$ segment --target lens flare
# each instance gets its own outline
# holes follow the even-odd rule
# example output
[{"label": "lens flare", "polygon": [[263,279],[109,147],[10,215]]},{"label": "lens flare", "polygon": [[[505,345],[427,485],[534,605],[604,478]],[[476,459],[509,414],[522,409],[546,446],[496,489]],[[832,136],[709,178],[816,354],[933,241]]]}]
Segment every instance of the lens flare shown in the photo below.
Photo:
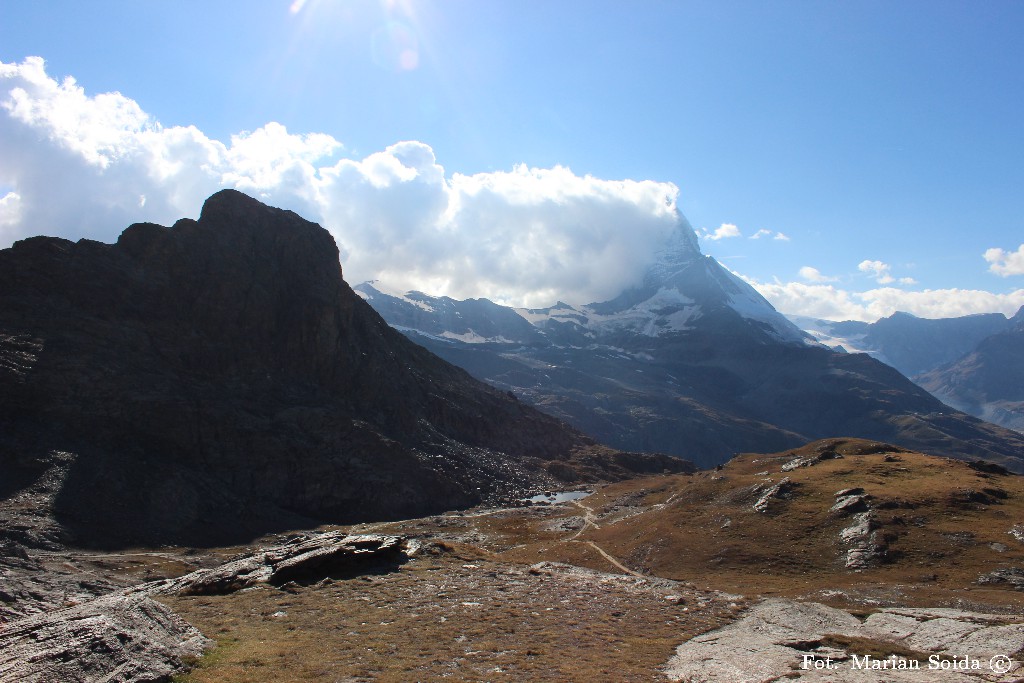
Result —
[{"label": "lens flare", "polygon": [[381,68],[395,72],[415,70],[419,65],[419,48],[417,36],[411,27],[399,21],[389,21],[372,33],[371,40],[372,58],[375,64]]}]

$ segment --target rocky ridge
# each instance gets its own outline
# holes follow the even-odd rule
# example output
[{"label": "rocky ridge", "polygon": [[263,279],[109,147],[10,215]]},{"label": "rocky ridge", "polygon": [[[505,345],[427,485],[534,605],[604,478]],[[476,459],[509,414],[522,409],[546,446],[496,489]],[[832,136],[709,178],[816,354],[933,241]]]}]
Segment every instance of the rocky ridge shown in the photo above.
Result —
[{"label": "rocky ridge", "polygon": [[576,481],[688,467],[676,458],[617,453],[499,390],[486,386],[390,329],[343,281],[334,240],[320,226],[227,189],[206,201],[198,220],[182,219],[169,228],[151,224],[131,225],[114,245],[37,236],[0,252],[0,517],[16,540],[34,543],[56,538],[97,545],[137,543],[217,543],[257,535],[271,529],[311,527],[317,522],[408,516],[520,496],[528,490]]},{"label": "rocky ridge", "polygon": [[914,378],[916,382],[948,404],[969,413],[1024,433],[1024,306],[1009,322],[1009,328],[985,338],[968,353],[954,361],[920,374]]},{"label": "rocky ridge", "polygon": [[946,404],[976,417],[1019,432],[1024,431],[1024,338],[1024,306],[1010,319],[999,313],[973,315],[943,319],[923,319],[900,311],[870,324],[853,321],[836,322],[793,316],[793,320],[819,341],[841,351],[867,353],[892,366]]}]

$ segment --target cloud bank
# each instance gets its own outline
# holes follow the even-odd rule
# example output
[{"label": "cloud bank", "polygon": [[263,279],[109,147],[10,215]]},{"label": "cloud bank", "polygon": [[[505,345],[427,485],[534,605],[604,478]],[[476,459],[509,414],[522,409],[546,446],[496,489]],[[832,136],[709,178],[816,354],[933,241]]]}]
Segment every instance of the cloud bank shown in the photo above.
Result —
[{"label": "cloud bank", "polygon": [[401,142],[361,159],[343,158],[343,144],[326,134],[295,135],[278,122],[232,136],[227,143],[209,138],[195,127],[166,127],[121,93],[90,95],[70,77],[59,82],[47,74],[42,58],[29,58],[19,64],[0,63],[0,248],[29,235],[44,234],[111,241],[131,222],[146,221],[168,224],[181,217],[196,216],[206,196],[230,186],[323,224],[339,243],[346,280],[381,279],[393,288],[421,290],[458,297],[486,297],[516,305],[545,306],[560,298],[580,303],[608,299],[639,280],[658,249],[683,220],[676,209],[678,188],[671,183],[579,177],[566,167],[543,169],[518,166],[510,171],[472,175],[447,174],[428,145],[416,141]]},{"label": "cloud bank", "polygon": [[[168,225],[180,217],[196,217],[204,199],[224,187],[237,188],[275,206],[291,209],[325,226],[338,241],[346,278],[353,283],[376,278],[395,290],[414,289],[461,298],[482,296],[513,305],[545,306],[559,299],[577,303],[606,300],[639,281],[656,251],[676,228],[690,229],[677,209],[678,188],[669,182],[610,180],[577,175],[565,167],[542,169],[521,165],[507,171],[471,175],[447,174],[429,145],[414,141],[401,142],[361,159],[346,158],[343,143],[326,134],[297,135],[275,122],[233,136],[225,143],[208,137],[196,127],[164,127],[134,101],[118,92],[90,95],[70,77],[60,82],[47,74],[42,58],[29,58],[19,64],[0,63],[0,249],[23,237],[39,234],[113,241],[128,224],[144,220]],[[832,278],[809,266],[799,272],[806,282],[751,283],[781,311],[827,318],[873,320],[901,309],[923,317],[944,317],[994,311],[1011,314],[1024,303],[1024,289],[1004,294],[954,289],[913,292],[885,286],[855,293],[834,286]],[[1006,276],[1024,274],[1024,247],[1013,253],[991,248],[984,254],[992,272]],[[882,284],[914,284],[909,278],[894,278],[887,263],[865,260],[859,270]],[[743,237],[738,226],[725,222],[713,232],[700,231],[710,241]],[[789,240],[784,233],[761,229],[746,239]]]},{"label": "cloud bank", "polygon": [[1024,288],[1002,294],[979,290],[970,290],[954,288],[911,291],[890,287],[883,287],[862,291],[852,291],[830,284],[791,282],[765,283],[741,276],[767,299],[781,312],[832,320],[857,320],[871,322],[899,311],[907,312],[922,318],[946,318],[982,313],[1000,312],[1008,316],[1013,315],[1024,303]]}]

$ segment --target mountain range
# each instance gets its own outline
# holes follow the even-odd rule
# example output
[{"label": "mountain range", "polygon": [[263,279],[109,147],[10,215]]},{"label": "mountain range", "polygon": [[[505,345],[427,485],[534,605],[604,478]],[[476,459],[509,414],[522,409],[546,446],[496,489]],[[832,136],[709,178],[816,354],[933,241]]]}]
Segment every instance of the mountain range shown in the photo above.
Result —
[{"label": "mountain range", "polygon": [[870,324],[856,321],[835,322],[796,316],[790,317],[796,324],[820,341],[839,350],[867,353],[894,367],[947,404],[977,417],[1017,431],[1024,431],[1024,306],[1012,318],[997,313],[938,319],[925,319],[899,312]]},{"label": "mountain range", "polygon": [[957,360],[916,376],[915,381],[948,404],[969,413],[1020,432],[1024,432],[1024,307],[1013,317],[1011,328],[986,337],[970,352]]},{"label": "mountain range", "polygon": [[[130,225],[114,245],[36,236],[0,253],[0,681],[144,681],[188,679],[335,680],[647,680],[724,681],[792,677],[803,661],[894,653],[916,661],[1017,657],[1024,637],[1018,589],[1024,584],[1021,480],[994,462],[956,462],[906,449],[997,461],[1021,471],[1021,436],[957,412],[868,354],[832,352],[778,313],[751,288],[701,252],[685,223],[638,283],[608,302],[528,309],[347,286],[330,233],[314,223],[231,190],[208,198],[198,220]],[[941,379],[988,377],[987,399],[1012,389],[992,360],[1021,339],[1017,327],[987,336]],[[559,415],[622,445],[615,451],[558,419]],[[702,473],[680,455],[719,465],[734,450],[753,450]],[[482,382],[404,336],[439,350],[497,387]],[[807,442],[815,434],[868,436]],[[395,332],[365,299],[404,329]]]},{"label": "mountain range", "polygon": [[737,452],[787,449],[818,438],[840,435],[882,440],[952,457],[994,459],[1017,471],[1024,471],[1024,437],[950,408],[889,366],[865,354],[838,353],[821,344],[773,308],[755,289],[700,251],[693,229],[681,219],[676,231],[640,282],[608,301],[583,305],[561,302],[543,309],[512,308],[483,299],[457,300],[414,292],[392,292],[378,283],[362,283],[354,289],[393,326],[447,360],[617,448],[673,453],[706,467],[721,464]]},{"label": "mountain range", "polygon": [[[0,254],[0,531],[19,542],[64,541],[105,546],[135,543],[212,543],[250,537],[274,528],[300,528],[322,523],[403,517],[519,497],[541,487],[693,467],[677,458],[616,452],[506,393],[476,380],[393,330],[343,282],[337,247],[327,231],[289,211],[271,208],[237,191],[224,190],[207,199],[198,220],[182,219],[169,228],[145,222],[128,227],[114,244],[43,237],[22,240]],[[38,522],[53,516],[55,528]]]}]

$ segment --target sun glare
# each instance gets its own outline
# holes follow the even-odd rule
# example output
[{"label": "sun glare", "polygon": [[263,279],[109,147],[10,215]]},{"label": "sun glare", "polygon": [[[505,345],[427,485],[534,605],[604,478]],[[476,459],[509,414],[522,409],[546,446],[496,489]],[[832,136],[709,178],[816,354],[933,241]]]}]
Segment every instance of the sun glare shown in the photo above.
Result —
[{"label": "sun glare", "polygon": [[371,60],[380,68],[394,72],[413,71],[421,65],[421,48],[414,8],[407,0],[350,0],[346,2],[338,0],[293,0],[289,6],[289,13],[296,16],[303,15],[303,24],[310,28],[321,23],[320,18],[314,21],[313,15],[321,13],[316,10],[331,7],[342,10],[350,19],[361,13],[364,19],[374,15],[379,16],[380,23],[369,34]]}]

